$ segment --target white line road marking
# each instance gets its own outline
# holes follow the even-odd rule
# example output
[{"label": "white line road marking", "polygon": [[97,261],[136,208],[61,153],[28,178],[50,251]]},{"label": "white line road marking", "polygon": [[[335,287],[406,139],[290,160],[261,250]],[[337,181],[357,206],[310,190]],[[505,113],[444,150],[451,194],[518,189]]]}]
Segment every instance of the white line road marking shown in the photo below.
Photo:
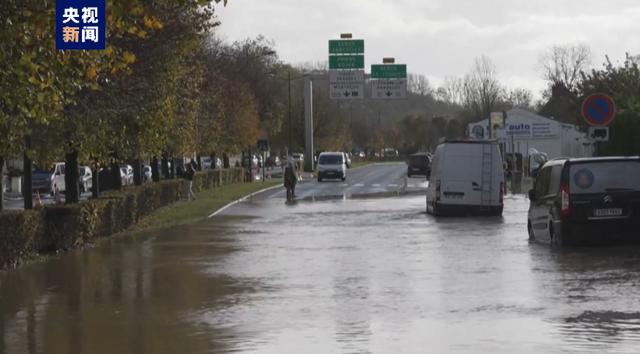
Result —
[{"label": "white line road marking", "polygon": [[248,195],[244,197],[230,203],[226,205],[209,215],[208,218],[211,218],[221,213],[225,210],[232,206],[250,199],[251,198],[256,195],[261,193],[276,189],[277,188],[281,188],[280,184],[275,186],[269,187],[255,192]]},{"label": "white line road marking", "polygon": [[355,183],[354,187],[364,187],[364,184],[360,183],[356,184]]},{"label": "white line road marking", "polygon": [[340,186],[344,187],[348,187],[349,185],[345,183]]},{"label": "white line road marking", "polygon": [[381,185],[379,184],[373,184],[372,187],[381,187]]},{"label": "white line road marking", "polygon": [[397,187],[400,185],[396,184],[388,184],[388,187]]}]

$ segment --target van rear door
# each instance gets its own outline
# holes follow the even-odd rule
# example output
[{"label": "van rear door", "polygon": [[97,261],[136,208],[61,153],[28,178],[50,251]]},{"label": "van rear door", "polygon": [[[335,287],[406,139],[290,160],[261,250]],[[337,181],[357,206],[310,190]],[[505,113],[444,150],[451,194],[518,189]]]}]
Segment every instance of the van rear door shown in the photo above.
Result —
[{"label": "van rear door", "polygon": [[482,146],[478,144],[453,143],[445,145],[443,160],[441,161],[443,165],[441,179],[442,203],[447,204],[472,205],[481,205],[482,181]]},{"label": "van rear door", "polygon": [[579,222],[594,221],[605,221],[617,222],[623,220],[631,220],[635,223],[640,223],[640,160],[625,159],[627,160],[616,160],[580,162],[570,164],[568,180],[564,182],[570,186],[570,196],[571,220]]}]

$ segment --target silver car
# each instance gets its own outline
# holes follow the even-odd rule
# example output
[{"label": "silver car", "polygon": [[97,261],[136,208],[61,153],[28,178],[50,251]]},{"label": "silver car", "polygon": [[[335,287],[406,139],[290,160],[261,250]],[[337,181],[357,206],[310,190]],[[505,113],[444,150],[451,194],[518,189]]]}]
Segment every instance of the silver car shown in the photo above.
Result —
[{"label": "silver car", "polygon": [[87,166],[81,166],[79,169],[79,189],[81,193],[85,193],[91,190],[92,186],[92,173],[91,169]]}]

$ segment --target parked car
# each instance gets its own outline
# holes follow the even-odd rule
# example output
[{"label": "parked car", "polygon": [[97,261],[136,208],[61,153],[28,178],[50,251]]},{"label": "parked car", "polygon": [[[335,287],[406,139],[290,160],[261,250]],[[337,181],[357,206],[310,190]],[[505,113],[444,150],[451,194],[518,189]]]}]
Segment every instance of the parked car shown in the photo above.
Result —
[{"label": "parked car", "polygon": [[[257,155],[253,155],[251,158],[251,167],[254,168],[259,166],[260,160]],[[248,156],[245,156],[242,165],[243,167],[247,167],[248,165],[248,160],[249,160]]]},{"label": "parked car", "polygon": [[281,160],[278,156],[274,155],[273,155],[268,158],[267,159],[267,166],[270,167],[277,167],[281,165]]},{"label": "parked car", "polygon": [[325,179],[330,178],[340,179],[345,182],[346,178],[346,171],[347,169],[344,157],[344,153],[340,152],[324,152],[319,155],[318,162],[318,177],[317,175],[318,182],[322,182],[324,178]]},{"label": "parked car", "polygon": [[411,154],[407,162],[407,176],[410,177],[417,175],[428,177],[431,171],[431,159],[429,153],[416,153],[412,155]]},{"label": "parked car", "polygon": [[91,190],[93,181],[92,178],[92,170],[87,166],[82,166],[78,169],[79,175],[79,189],[80,193],[85,193]]},{"label": "parked car", "polygon": [[351,158],[350,158],[348,153],[345,153],[343,152],[344,157],[346,166],[347,168],[351,168],[352,164]]},{"label": "parked car", "polygon": [[383,157],[397,157],[399,156],[399,152],[397,149],[391,148],[384,148],[382,152],[383,153]]},{"label": "parked car", "polygon": [[488,141],[446,141],[437,147],[432,163],[430,178],[426,199],[427,213],[435,215],[467,215],[471,214],[486,215],[501,215],[503,210],[504,179],[501,154],[497,143]]},{"label": "parked car", "polygon": [[121,182],[123,186],[133,185],[134,183],[133,168],[131,165],[121,165],[120,168],[121,174],[120,172],[121,178]]},{"label": "parked car", "polygon": [[61,193],[66,191],[65,184],[65,162],[55,162],[52,166],[48,173],[50,180],[50,194],[54,196],[57,192]]},{"label": "parked car", "polygon": [[37,191],[41,193],[53,193],[52,187],[54,183],[52,183],[54,175],[51,169],[48,170],[40,168],[38,165],[34,164],[32,166],[32,189],[35,193]]},{"label": "parked car", "polygon": [[153,178],[152,167],[149,165],[143,165],[142,169],[143,177],[143,182],[145,183],[152,182]]},{"label": "parked car", "polygon": [[539,172],[533,188],[529,193],[530,204],[527,224],[530,239],[549,243],[560,246],[630,237],[637,238],[640,227],[640,157],[608,157],[600,158],[557,159],[545,163]]}]

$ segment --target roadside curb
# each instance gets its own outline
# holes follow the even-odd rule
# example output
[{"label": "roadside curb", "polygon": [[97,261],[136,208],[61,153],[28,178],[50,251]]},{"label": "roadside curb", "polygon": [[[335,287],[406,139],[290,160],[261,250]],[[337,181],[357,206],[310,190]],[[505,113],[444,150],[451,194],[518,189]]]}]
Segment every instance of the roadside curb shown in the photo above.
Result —
[{"label": "roadside curb", "polygon": [[256,195],[278,188],[282,188],[282,186],[280,185],[276,185],[274,186],[268,187],[257,191],[236,200],[220,208],[208,216],[207,218],[211,218],[214,217],[230,207],[245,201],[251,198]]}]

